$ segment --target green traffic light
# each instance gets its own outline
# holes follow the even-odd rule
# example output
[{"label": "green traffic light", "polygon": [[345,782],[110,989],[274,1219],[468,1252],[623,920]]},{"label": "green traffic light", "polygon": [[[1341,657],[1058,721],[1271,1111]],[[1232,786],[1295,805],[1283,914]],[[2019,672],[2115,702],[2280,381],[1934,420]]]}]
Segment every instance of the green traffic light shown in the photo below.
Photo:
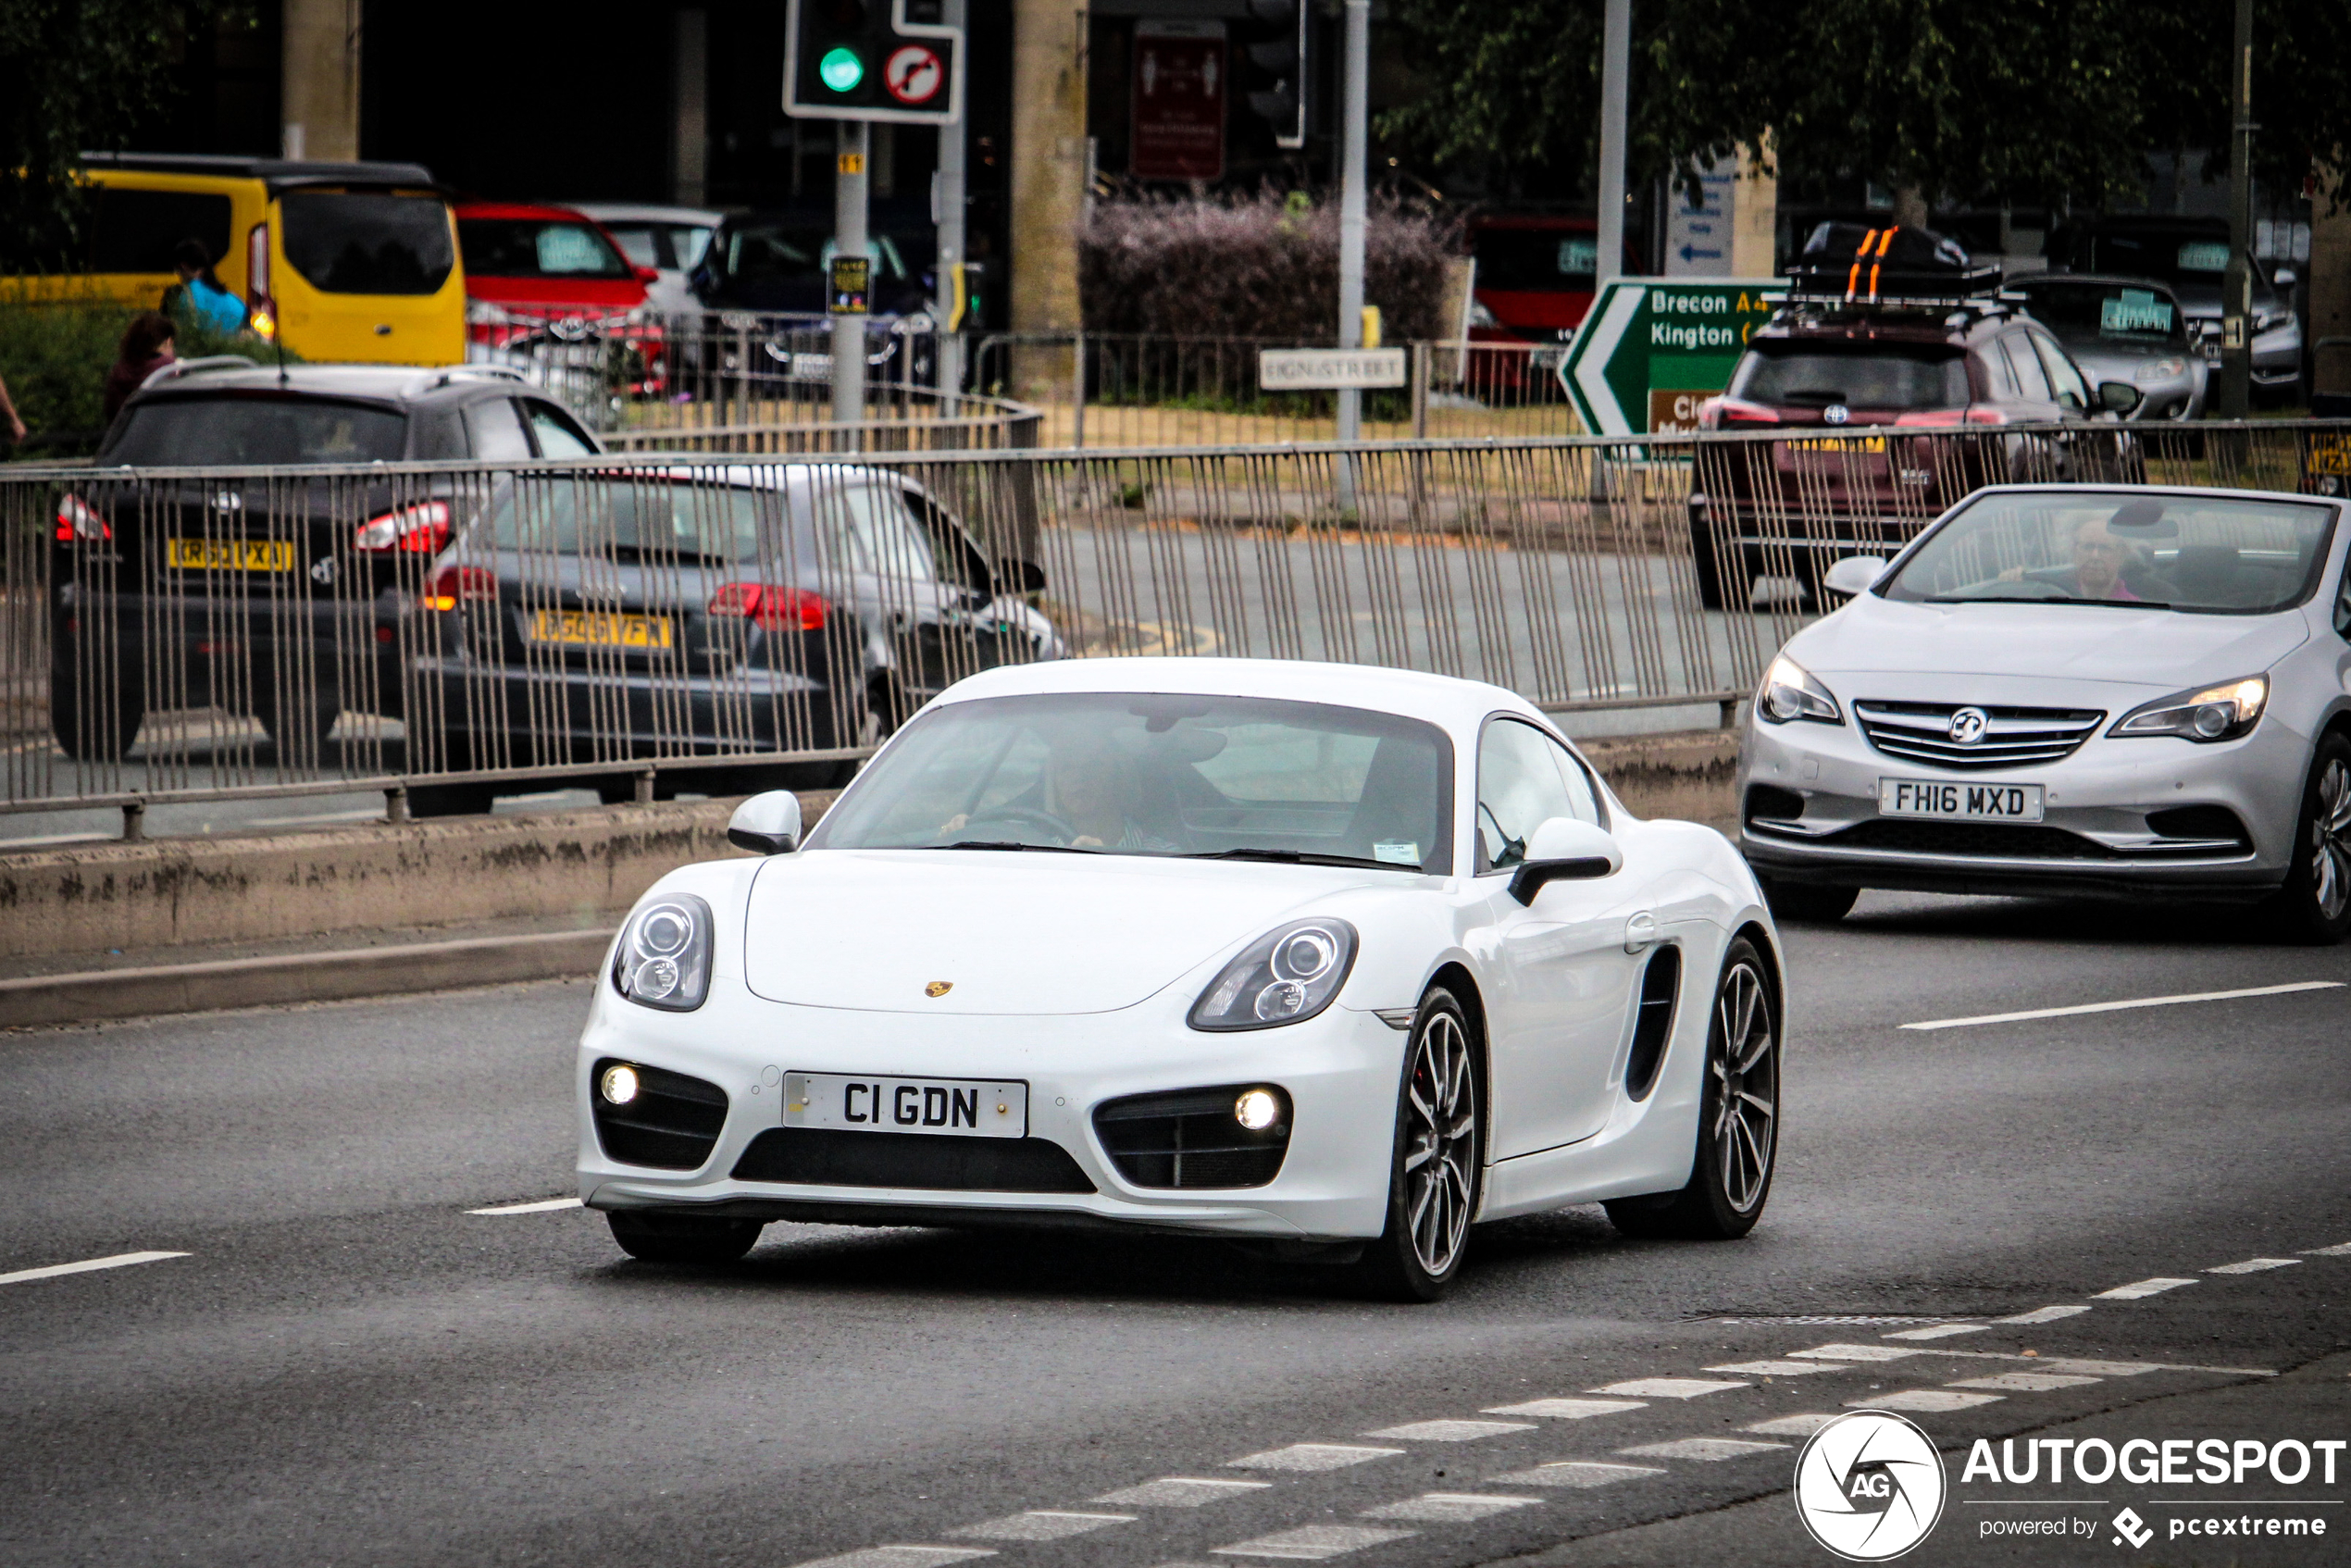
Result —
[{"label": "green traffic light", "polygon": [[856,88],[864,79],[865,68],[861,56],[853,50],[846,46],[837,46],[824,55],[818,63],[817,73],[825,87],[836,93],[847,93]]}]

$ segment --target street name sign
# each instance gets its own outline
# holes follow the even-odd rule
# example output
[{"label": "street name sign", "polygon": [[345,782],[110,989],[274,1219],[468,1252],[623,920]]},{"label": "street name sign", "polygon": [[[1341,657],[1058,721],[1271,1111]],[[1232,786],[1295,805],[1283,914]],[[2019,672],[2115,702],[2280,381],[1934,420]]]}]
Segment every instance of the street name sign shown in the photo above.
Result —
[{"label": "street name sign", "polygon": [[1263,392],[1335,389],[1377,389],[1400,387],[1406,384],[1406,354],[1402,348],[1349,350],[1260,350],[1260,385]]},{"label": "street name sign", "polygon": [[1785,296],[1785,283],[1777,280],[1619,278],[1601,289],[1561,360],[1559,376],[1587,432],[1598,435],[1686,434],[1695,430],[1698,407],[1705,399],[1721,393],[1753,332],[1768,321]]}]

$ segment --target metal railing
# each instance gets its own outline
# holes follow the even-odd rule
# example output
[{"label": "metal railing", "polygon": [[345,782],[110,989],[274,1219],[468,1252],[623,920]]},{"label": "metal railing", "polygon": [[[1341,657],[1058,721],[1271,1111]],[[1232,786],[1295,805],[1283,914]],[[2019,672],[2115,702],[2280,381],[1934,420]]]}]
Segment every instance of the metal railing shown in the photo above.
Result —
[{"label": "metal railing", "polygon": [[0,811],[120,804],[130,829],[149,802],[384,789],[394,810],[475,809],[526,779],[591,784],[612,799],[829,780],[929,694],[973,670],[1047,657],[1150,653],[1314,659],[1420,669],[1493,681],[1563,714],[1648,707],[1726,721],[1780,643],[1821,607],[1820,573],[1841,554],[1888,554],[1980,484],[2038,479],[2205,484],[2341,495],[2351,483],[2351,423],[2273,422],[2203,427],[1984,428],[1286,446],[813,454],[790,460],[651,453],[512,465],[413,464],[262,469],[12,469],[0,473]]}]

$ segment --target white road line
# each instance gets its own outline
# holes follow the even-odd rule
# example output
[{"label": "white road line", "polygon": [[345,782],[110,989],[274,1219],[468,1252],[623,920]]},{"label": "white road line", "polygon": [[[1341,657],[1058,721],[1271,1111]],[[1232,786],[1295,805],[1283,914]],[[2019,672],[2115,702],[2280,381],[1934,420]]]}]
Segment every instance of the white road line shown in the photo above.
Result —
[{"label": "white road line", "polygon": [[1849,1368],[1819,1361],[1800,1361],[1767,1359],[1762,1360],[1710,1365],[1703,1370],[1755,1376],[1791,1376],[1846,1371]]},{"label": "white road line", "polygon": [[1740,1429],[1764,1435],[1797,1437],[1809,1437],[1831,1422],[1842,1418],[1837,1414],[1823,1412],[1807,1412],[1751,1424]]},{"label": "white road line", "polygon": [[890,1545],[862,1549],[800,1563],[796,1568],[941,1568],[945,1565],[998,1555],[992,1549],[920,1545]]},{"label": "white road line", "polygon": [[2305,1255],[2330,1256],[2341,1256],[2351,1255],[2351,1241],[2324,1247],[2305,1250]]},{"label": "white road line", "polygon": [[1440,1419],[1408,1424],[1364,1433],[1365,1437],[1398,1441],[1467,1442],[1511,1433],[1537,1429],[1534,1423]]},{"label": "white road line", "polygon": [[1270,1488],[1275,1483],[1236,1479],[1179,1477],[1170,1476],[1114,1491],[1088,1500],[1092,1502],[1129,1506],[1163,1507],[1197,1507],[1256,1490]]},{"label": "white road line", "polygon": [[1646,1407],[1646,1401],[1637,1400],[1549,1398],[1499,1407],[1488,1407],[1483,1413],[1501,1415],[1521,1415],[1557,1419],[1579,1420]]},{"label": "white road line", "polygon": [[1947,1384],[1949,1388],[2004,1391],[2046,1391],[2092,1385],[2104,1380],[2098,1376],[2039,1372],[2012,1372],[1977,1378],[1960,1380]]},{"label": "white road line", "polygon": [[1658,1377],[1628,1380],[1588,1390],[1597,1394],[1685,1400],[1750,1387],[1744,1382],[1670,1377]]},{"label": "white road line", "polygon": [[1886,1338],[1919,1341],[1933,1340],[1987,1331],[1989,1324],[1962,1323],[1937,1325],[1926,1327],[1893,1331],[1882,1337]]},{"label": "white road line", "polygon": [[185,1251],[148,1251],[109,1256],[72,1263],[31,1268],[0,1275],[0,1285],[24,1283],[83,1273],[128,1266],[189,1256]]},{"label": "white road line", "polygon": [[2203,1272],[2217,1275],[2246,1275],[2297,1264],[2302,1261],[2297,1258],[2278,1258],[2258,1257],[2252,1259],[2210,1268]]},{"label": "white road line", "polygon": [[1487,1484],[1517,1486],[1561,1487],[1587,1489],[1666,1473],[1661,1468],[1583,1461],[1552,1462],[1531,1469],[1489,1478]]},{"label": "white road line", "polygon": [[1997,1401],[2003,1397],[1992,1394],[1965,1392],[1950,1389],[1910,1389],[1846,1401],[1847,1408],[1878,1409],[1900,1412],[1949,1412]]},{"label": "white road line", "polygon": [[1228,1467],[1292,1472],[1319,1472],[1337,1469],[1407,1452],[1400,1449],[1355,1445],[1302,1443],[1245,1456],[1226,1463]]},{"label": "white road line", "polygon": [[582,1201],[576,1197],[536,1201],[466,1210],[467,1215],[498,1215],[541,1213],[581,1207]]},{"label": "white road line", "polygon": [[1362,1511],[1361,1517],[1401,1520],[1419,1523],[1471,1523],[1524,1507],[1541,1505],[1542,1499],[1493,1495],[1434,1492]]},{"label": "white road line", "polygon": [[2092,1300],[2137,1300],[2196,1283],[2194,1278],[2155,1277],[2115,1288],[2096,1294]]},{"label": "white road line", "polygon": [[1043,1510],[1028,1512],[948,1531],[952,1536],[1012,1541],[1051,1541],[1090,1532],[1112,1524],[1134,1522],[1135,1514],[1105,1514]]},{"label": "white road line", "polygon": [[1908,1348],[1885,1345],[1859,1345],[1835,1343],[1791,1352],[1791,1356],[1800,1359],[1834,1362],[1880,1363],[1896,1361],[1929,1352]]},{"label": "white road line", "polygon": [[1783,1443],[1752,1441],[1744,1439],[1709,1437],[1691,1437],[1634,1447],[1617,1450],[1624,1456],[1673,1459],[1697,1462],[1719,1462],[1767,1452],[1785,1450],[1790,1445]]},{"label": "white road line", "polygon": [[1415,1536],[1417,1532],[1388,1527],[1317,1524],[1303,1526],[1213,1549],[1213,1555],[1260,1557],[1287,1560],[1320,1560]]},{"label": "white road line", "polygon": [[2276,995],[2331,989],[2341,989],[2345,982],[2319,980],[2201,993],[2187,993],[1902,1024],[1902,1029],[1927,1031],[2170,1005]]},{"label": "white road line", "polygon": [[2025,1313],[1994,1320],[1995,1324],[2006,1325],[2031,1325],[2054,1322],[2088,1313],[2092,1308],[2080,1304],[2055,1304]]}]

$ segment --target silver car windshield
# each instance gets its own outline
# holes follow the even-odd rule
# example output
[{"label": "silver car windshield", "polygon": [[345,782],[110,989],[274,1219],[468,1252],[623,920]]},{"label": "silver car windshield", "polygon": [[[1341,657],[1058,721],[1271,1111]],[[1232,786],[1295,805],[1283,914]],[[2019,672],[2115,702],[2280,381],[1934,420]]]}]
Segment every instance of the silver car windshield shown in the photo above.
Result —
[{"label": "silver car windshield", "polygon": [[1341,865],[1444,874],[1449,867],[1451,745],[1441,728],[1419,720],[1349,707],[1256,698],[1135,693],[1059,693],[954,703],[922,715],[867,770],[810,837],[809,849],[1028,850]]},{"label": "silver car windshield", "polygon": [[2256,615],[2280,611],[2309,597],[2326,554],[2335,510],[2330,505],[2227,497],[2156,495],[2146,492],[2071,491],[1986,494],[1930,534],[1883,591],[1887,599],[1928,603],[2011,602],[2168,610],[2187,613]]}]

